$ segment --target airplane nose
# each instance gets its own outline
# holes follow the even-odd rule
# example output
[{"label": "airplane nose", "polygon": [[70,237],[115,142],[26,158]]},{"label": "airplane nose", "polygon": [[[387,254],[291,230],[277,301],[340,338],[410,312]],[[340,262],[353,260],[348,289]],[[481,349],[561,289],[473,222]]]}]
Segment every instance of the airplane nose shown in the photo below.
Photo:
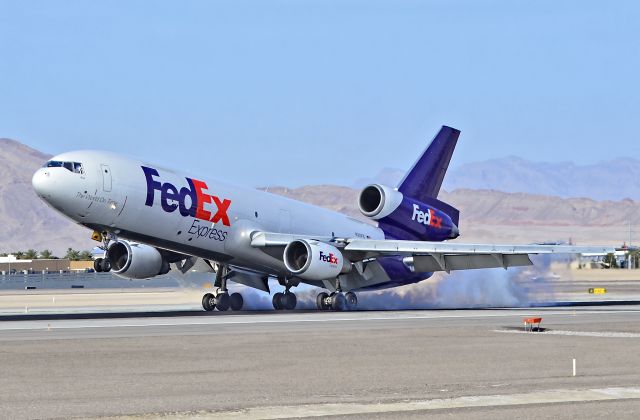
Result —
[{"label": "airplane nose", "polygon": [[35,172],[32,178],[32,185],[37,195],[43,198],[50,197],[52,184],[51,175],[49,171],[45,168],[41,168]]}]

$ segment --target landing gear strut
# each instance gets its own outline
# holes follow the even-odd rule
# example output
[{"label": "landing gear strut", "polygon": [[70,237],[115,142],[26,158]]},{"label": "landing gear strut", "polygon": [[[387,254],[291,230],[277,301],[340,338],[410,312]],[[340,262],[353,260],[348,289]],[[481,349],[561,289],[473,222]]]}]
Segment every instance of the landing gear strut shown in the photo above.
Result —
[{"label": "landing gear strut", "polygon": [[238,293],[229,294],[227,287],[227,274],[228,268],[225,266],[218,265],[215,284],[220,286],[216,290],[215,295],[211,293],[205,294],[202,299],[202,306],[205,311],[212,311],[217,308],[220,311],[226,311],[230,309],[234,311],[238,311],[242,309],[244,301],[242,295]]},{"label": "landing gear strut", "polygon": [[279,292],[274,294],[272,302],[274,309],[279,310],[292,310],[296,308],[297,302],[297,298],[295,294],[289,290],[294,286],[288,279],[279,279],[280,283],[285,286],[285,293]]}]

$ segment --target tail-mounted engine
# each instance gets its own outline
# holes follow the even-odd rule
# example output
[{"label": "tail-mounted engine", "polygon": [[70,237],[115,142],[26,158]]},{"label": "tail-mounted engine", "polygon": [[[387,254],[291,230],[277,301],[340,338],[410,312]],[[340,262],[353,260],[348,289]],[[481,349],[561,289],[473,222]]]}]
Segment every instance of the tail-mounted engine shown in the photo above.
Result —
[{"label": "tail-mounted engine", "polygon": [[306,280],[321,280],[332,279],[343,273],[349,272],[351,267],[350,262],[344,259],[343,255],[336,247],[322,242],[302,240],[294,240],[287,245],[284,251],[284,263],[286,267],[293,275]]},{"label": "tail-mounted engine", "polygon": [[170,269],[169,263],[156,248],[148,245],[133,243],[122,241],[112,243],[108,249],[107,256],[110,263],[112,272],[121,277],[129,279],[144,279],[167,273]]},{"label": "tail-mounted engine", "polygon": [[364,188],[360,193],[358,202],[361,214],[378,221],[379,226],[388,238],[407,240],[416,240],[439,241],[459,237],[458,223],[459,211],[453,207],[435,198],[426,197],[419,201],[404,195],[400,192],[389,187],[377,184],[373,184]]},{"label": "tail-mounted engine", "polygon": [[396,190],[386,186],[377,184],[371,184],[363,189],[360,194],[358,202],[360,211],[366,216],[375,220],[382,219],[390,214],[399,207],[403,200],[403,194]]}]

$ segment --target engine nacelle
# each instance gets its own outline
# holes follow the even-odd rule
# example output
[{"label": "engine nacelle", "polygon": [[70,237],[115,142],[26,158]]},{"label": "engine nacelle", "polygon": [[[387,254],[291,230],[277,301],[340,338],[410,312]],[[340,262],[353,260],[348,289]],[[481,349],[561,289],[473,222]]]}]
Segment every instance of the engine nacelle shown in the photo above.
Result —
[{"label": "engine nacelle", "polygon": [[351,266],[350,262],[344,259],[342,254],[336,247],[322,242],[302,240],[294,240],[287,245],[284,251],[284,263],[287,269],[294,275],[306,280],[323,280],[332,279],[343,273],[349,272]]},{"label": "engine nacelle", "polygon": [[129,279],[144,279],[167,273],[170,269],[169,263],[164,259],[159,251],[154,247],[147,245],[135,243],[131,243],[127,241],[113,242],[109,247],[107,254],[111,267],[112,272],[121,277]]},{"label": "engine nacelle", "polygon": [[364,188],[360,193],[358,202],[360,211],[366,216],[375,220],[378,220],[387,216],[397,209],[403,201],[403,194],[392,188],[383,185],[375,184],[371,184]]}]

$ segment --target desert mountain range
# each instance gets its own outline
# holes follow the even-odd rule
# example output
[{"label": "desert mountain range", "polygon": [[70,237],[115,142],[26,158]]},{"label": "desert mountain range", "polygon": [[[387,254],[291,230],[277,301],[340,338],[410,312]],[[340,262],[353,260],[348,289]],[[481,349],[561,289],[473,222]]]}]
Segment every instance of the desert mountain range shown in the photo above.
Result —
[{"label": "desert mountain range", "polygon": [[[461,242],[505,242],[526,243],[548,241],[572,241],[579,244],[593,243],[619,245],[629,237],[629,222],[632,227],[640,224],[640,203],[631,199],[613,201],[588,198],[563,198],[567,188],[553,187],[557,182],[557,171],[538,169],[534,173],[521,168],[531,167],[526,161],[518,160],[511,167],[502,160],[495,160],[496,168],[490,170],[487,161],[474,168],[471,163],[449,173],[445,179],[445,186],[457,185],[451,192],[443,191],[439,198],[461,209]],[[88,250],[96,244],[89,239],[89,230],[76,225],[46,206],[34,193],[31,186],[31,175],[50,157],[13,140],[0,138],[0,253],[33,248],[38,250],[49,249],[62,256],[68,247]],[[362,219],[357,209],[358,189],[331,185],[315,185],[292,189],[277,187],[268,188],[269,192],[316,204]],[[585,175],[585,186],[591,180],[593,188],[582,187],[586,197],[600,194],[594,179],[605,180],[611,185],[612,179],[629,180],[629,174],[636,174],[632,179],[640,179],[640,162],[625,159],[627,166],[601,164],[592,176]],[[549,194],[517,193],[475,188],[477,179],[461,170],[467,165],[471,174],[492,173],[484,178],[504,178],[507,190],[507,179],[513,185],[525,186],[530,175],[531,188],[548,188]],[[577,178],[586,168],[564,163],[566,180]],[[628,188],[623,196],[640,197],[640,187],[630,181],[620,185]],[[386,176],[393,176],[391,170]]]},{"label": "desert mountain range", "polygon": [[[513,156],[503,158],[465,164],[460,166],[451,165],[444,182],[444,190],[451,191],[462,189],[486,189],[507,192],[556,196],[564,198],[579,197],[586,197],[598,200],[622,200],[626,198],[640,200],[640,160],[629,158],[619,158],[587,165],[580,165],[570,162],[549,163],[545,162],[533,162]],[[373,180],[389,185],[397,185],[404,175],[404,170],[384,168]],[[362,187],[371,180],[363,179],[357,181],[354,186]]]}]

